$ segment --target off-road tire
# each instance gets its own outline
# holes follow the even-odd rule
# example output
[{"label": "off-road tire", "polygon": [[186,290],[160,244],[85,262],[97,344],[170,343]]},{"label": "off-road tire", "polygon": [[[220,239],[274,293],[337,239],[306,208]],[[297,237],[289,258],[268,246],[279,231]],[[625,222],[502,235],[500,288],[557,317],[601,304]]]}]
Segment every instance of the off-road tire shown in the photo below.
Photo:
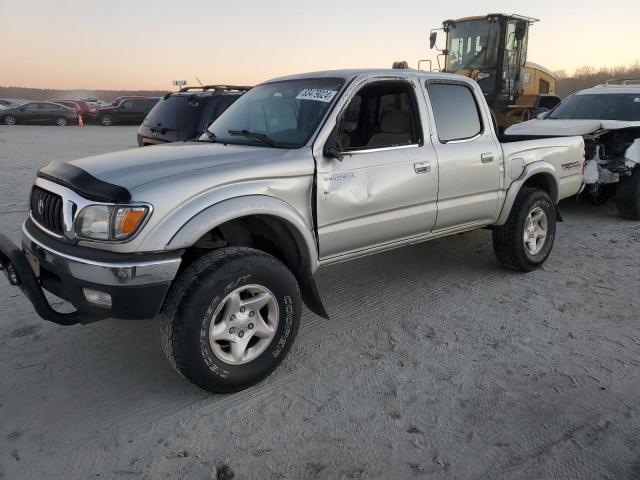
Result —
[{"label": "off-road tire", "polygon": [[[182,272],[171,287],[161,313],[161,341],[164,352],[172,366],[189,381],[210,392],[225,393],[240,391],[263,380],[280,364],[292,345],[299,326],[301,314],[301,296],[295,277],[278,259],[261,251],[242,247],[230,247],[211,252],[196,260]],[[270,289],[278,304],[279,318],[274,337],[264,351],[252,361],[239,365],[231,365],[220,360],[213,351],[208,335],[213,312],[229,292],[244,285],[260,285]]]},{"label": "off-road tire", "polygon": [[640,220],[640,167],[636,166],[630,176],[624,176],[620,178],[617,189],[615,200],[616,205],[619,216],[626,219],[636,220]]},{"label": "off-road tire", "polygon": [[99,119],[100,124],[104,126],[113,126],[114,124],[114,119],[112,115],[106,114],[105,115],[101,115]]},{"label": "off-road tire", "polygon": [[17,120],[15,116],[11,115],[7,115],[3,117],[2,122],[3,124],[12,126],[17,124]]},{"label": "off-road tire", "polygon": [[[533,271],[543,265],[551,251],[554,242],[556,230],[556,214],[553,202],[548,193],[540,189],[528,187],[522,187],[515,200],[508,218],[505,224],[493,230],[493,246],[496,257],[504,266],[514,271],[527,272]],[[523,238],[528,214],[537,207],[542,208],[546,214],[548,225],[547,236],[544,244],[539,252],[535,255],[531,255],[525,247]]]}]

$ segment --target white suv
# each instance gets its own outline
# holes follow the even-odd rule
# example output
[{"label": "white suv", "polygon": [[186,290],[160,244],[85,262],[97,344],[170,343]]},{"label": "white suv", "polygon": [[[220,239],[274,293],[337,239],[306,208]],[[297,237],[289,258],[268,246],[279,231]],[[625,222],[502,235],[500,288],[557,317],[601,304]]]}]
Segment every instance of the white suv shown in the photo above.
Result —
[{"label": "white suv", "polygon": [[537,119],[512,126],[504,133],[511,136],[568,135],[583,135],[588,149],[584,176],[585,192],[594,203],[602,203],[614,197],[620,216],[640,221],[640,79],[608,80],[605,84],[574,93],[552,110],[539,115]]}]

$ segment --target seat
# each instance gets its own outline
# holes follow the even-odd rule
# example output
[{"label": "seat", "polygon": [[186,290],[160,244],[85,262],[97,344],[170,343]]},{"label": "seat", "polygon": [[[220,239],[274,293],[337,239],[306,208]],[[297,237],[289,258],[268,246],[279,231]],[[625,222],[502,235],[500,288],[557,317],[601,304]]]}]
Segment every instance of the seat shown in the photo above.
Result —
[{"label": "seat", "polygon": [[410,129],[411,121],[408,113],[401,110],[389,110],[383,114],[380,124],[380,132],[373,135],[366,146],[377,147],[396,145],[402,145],[411,143],[411,136]]}]

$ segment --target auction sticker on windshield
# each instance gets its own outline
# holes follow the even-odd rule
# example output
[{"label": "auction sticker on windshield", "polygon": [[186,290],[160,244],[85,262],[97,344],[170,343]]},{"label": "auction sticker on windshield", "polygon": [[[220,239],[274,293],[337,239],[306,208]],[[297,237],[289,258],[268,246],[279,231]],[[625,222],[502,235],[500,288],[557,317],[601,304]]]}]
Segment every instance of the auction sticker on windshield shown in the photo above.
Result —
[{"label": "auction sticker on windshield", "polygon": [[333,99],[337,92],[333,90],[307,88],[300,91],[296,98],[302,100],[312,100],[324,102],[328,103]]}]

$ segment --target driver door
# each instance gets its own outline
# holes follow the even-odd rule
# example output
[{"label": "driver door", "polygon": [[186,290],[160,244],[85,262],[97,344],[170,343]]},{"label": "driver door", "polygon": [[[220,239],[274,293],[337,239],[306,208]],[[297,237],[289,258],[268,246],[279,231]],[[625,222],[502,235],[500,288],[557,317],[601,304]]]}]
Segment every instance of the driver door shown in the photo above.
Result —
[{"label": "driver door", "polygon": [[437,209],[438,177],[437,159],[431,141],[424,142],[423,125],[427,120],[426,106],[418,101],[412,83],[405,80],[386,79],[367,83],[354,94],[329,141],[335,141],[343,156],[341,160],[324,156],[318,161],[317,178],[317,216],[320,259],[328,259],[387,245],[413,237],[425,236],[435,224]]}]

